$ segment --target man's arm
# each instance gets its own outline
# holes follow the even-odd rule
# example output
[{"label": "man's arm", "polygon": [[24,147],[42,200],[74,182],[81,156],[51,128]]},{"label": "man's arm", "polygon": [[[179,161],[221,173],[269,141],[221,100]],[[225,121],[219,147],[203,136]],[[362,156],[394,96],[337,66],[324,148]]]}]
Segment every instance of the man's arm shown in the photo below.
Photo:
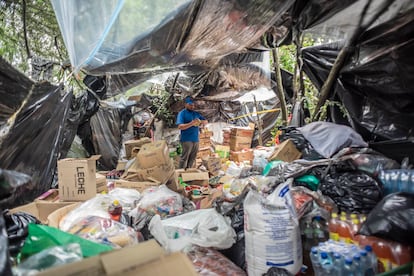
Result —
[{"label": "man's arm", "polygon": [[192,121],[188,123],[180,124],[178,125],[178,129],[183,130],[185,130],[195,125],[195,121],[194,123],[195,120]]}]

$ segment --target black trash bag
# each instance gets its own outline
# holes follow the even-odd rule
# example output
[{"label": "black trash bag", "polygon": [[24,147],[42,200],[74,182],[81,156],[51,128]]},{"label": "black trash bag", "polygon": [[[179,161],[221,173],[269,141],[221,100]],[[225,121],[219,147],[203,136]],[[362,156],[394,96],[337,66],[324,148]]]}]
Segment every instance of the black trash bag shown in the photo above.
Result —
[{"label": "black trash bag", "polygon": [[305,138],[301,132],[294,127],[279,127],[279,129],[283,132],[279,135],[279,139],[281,143],[282,142],[289,139],[293,142],[296,147],[302,154],[302,158],[308,160],[314,160],[323,159],[325,158],[318,153],[317,153],[312,146]]},{"label": "black trash bag", "polygon": [[236,234],[236,241],[230,248],[223,250],[219,250],[222,254],[231,260],[232,262],[245,271],[247,270],[246,262],[245,257],[245,246],[244,223],[244,213],[243,204],[239,203],[227,214],[231,219],[231,227],[235,230]]},{"label": "black trash bag", "polygon": [[15,192],[17,188],[29,182],[30,182],[31,178],[28,175],[14,171],[0,169],[0,201],[7,198]]},{"label": "black trash bag", "polygon": [[319,188],[323,195],[330,197],[334,201],[337,206],[339,211],[342,212],[367,214],[372,210],[383,197],[383,190],[382,185],[369,175],[362,172],[353,171],[351,172],[342,172],[329,174],[323,179],[321,181]]},{"label": "black trash bag", "polygon": [[2,214],[4,218],[8,237],[9,248],[9,252],[11,257],[16,257],[20,251],[24,244],[25,240],[28,235],[28,225],[31,223],[40,224],[41,222],[35,217],[28,213],[24,212],[18,212],[11,214],[9,210],[5,210]]},{"label": "black trash bag", "polygon": [[261,275],[266,276],[294,276],[294,275],[290,273],[290,272],[283,268],[273,267],[272,267],[265,273]]},{"label": "black trash bag", "polygon": [[0,275],[12,275],[11,266],[8,247],[8,237],[7,235],[5,222],[2,215],[0,215]]},{"label": "black trash bag", "polygon": [[390,194],[382,199],[367,217],[366,221],[362,224],[358,234],[369,236],[375,236],[381,238],[398,242],[403,244],[414,245],[414,219],[413,221],[414,213],[414,194],[400,192],[398,193]]}]

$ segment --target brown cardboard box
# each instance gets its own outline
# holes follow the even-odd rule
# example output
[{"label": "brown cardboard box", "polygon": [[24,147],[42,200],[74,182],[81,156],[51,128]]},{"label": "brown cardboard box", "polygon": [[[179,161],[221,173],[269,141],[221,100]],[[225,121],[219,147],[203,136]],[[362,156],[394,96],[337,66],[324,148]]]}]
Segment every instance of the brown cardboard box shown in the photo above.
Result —
[{"label": "brown cardboard box", "polygon": [[98,173],[96,173],[96,193],[108,192],[107,191],[107,187],[106,176],[102,174]]},{"label": "brown cardboard box", "polygon": [[120,179],[118,179],[114,181],[115,185],[115,187],[125,188],[134,189],[142,193],[145,189],[156,186],[159,186],[160,184],[159,182],[147,181],[131,181]]},{"label": "brown cardboard box", "polygon": [[254,132],[254,127],[253,129],[249,127],[232,127],[231,130],[231,136],[243,137],[252,139]]},{"label": "brown cardboard box", "polygon": [[39,201],[50,202],[54,202],[59,201],[59,190],[57,189],[49,189],[49,190],[45,192],[39,196],[34,200],[35,202]]},{"label": "brown cardboard box", "polygon": [[249,149],[248,150],[236,151],[232,151],[230,154],[230,160],[236,162],[240,162],[249,161],[251,164],[252,162],[254,157],[253,150]]},{"label": "brown cardboard box", "polygon": [[230,150],[233,151],[238,151],[251,148],[252,138],[247,137],[235,136],[236,137],[231,137],[230,142]]},{"label": "brown cardboard box", "polygon": [[226,145],[215,145],[215,153],[217,153],[218,154],[220,158],[225,159],[229,158],[230,154],[230,147]]},{"label": "brown cardboard box", "polygon": [[9,211],[12,213],[20,212],[25,212],[30,214],[34,216],[40,220],[43,224],[48,224],[48,216],[55,211],[63,207],[73,204],[73,202],[51,202],[43,201],[39,200],[39,201],[34,202],[14,208]]},{"label": "brown cardboard box", "polygon": [[96,160],[100,158],[100,155],[94,155],[87,159],[81,159],[69,158],[58,160],[58,171],[59,193],[60,199],[63,201],[82,201],[87,200],[95,196],[97,192],[96,165]]},{"label": "brown cardboard box", "polygon": [[99,255],[84,259],[78,262],[67,264],[46,270],[36,275],[43,276],[53,276],[57,275],[62,276],[76,275],[81,276],[113,276],[117,275],[130,276],[136,275],[145,276],[163,275],[168,276],[198,276],[191,262],[185,254],[180,252],[168,254],[161,248],[155,240],[150,240],[135,245],[103,253]]},{"label": "brown cardboard box", "polygon": [[152,143],[144,144],[141,148],[136,157],[140,168],[150,168],[161,165],[170,163],[169,150],[167,144],[165,140],[161,140]]},{"label": "brown cardboard box", "polygon": [[141,139],[135,139],[129,140],[125,142],[124,143],[126,159],[131,159],[132,157],[132,152],[133,148],[137,147],[139,148],[143,145],[149,143],[151,143],[151,139],[147,137],[145,137]]},{"label": "brown cardboard box", "polygon": [[212,175],[217,175],[218,173],[221,169],[221,158],[219,157],[215,157],[211,156],[203,160],[202,163]]},{"label": "brown cardboard box", "polygon": [[291,162],[300,158],[301,156],[301,152],[297,150],[296,146],[294,144],[291,140],[287,140],[278,145],[273,153],[268,159],[270,161],[276,160],[280,160],[286,162]]},{"label": "brown cardboard box", "polygon": [[64,206],[59,207],[61,208],[56,209],[47,216],[48,225],[52,227],[59,228],[59,223],[64,216],[65,216],[71,211],[78,207],[82,204],[82,202],[78,202],[74,203],[73,202],[68,205]]},{"label": "brown cardboard box", "polygon": [[212,206],[212,204],[215,199],[220,197],[223,196],[222,185],[220,185],[210,191],[210,194],[201,199],[200,201],[196,202],[196,208],[198,209],[202,209],[211,208]]},{"label": "brown cardboard box", "polygon": [[203,159],[208,157],[209,155],[210,157],[211,151],[209,147],[206,148],[200,148],[198,152],[197,153],[196,158],[198,158]]},{"label": "brown cardboard box", "polygon": [[204,130],[200,132],[199,137],[200,139],[204,138],[208,138],[210,141],[210,137],[214,136],[213,135],[213,132],[212,131]]},{"label": "brown cardboard box", "polygon": [[123,175],[123,178],[127,178],[129,180],[135,179],[140,181],[155,180],[161,183],[165,183],[171,176],[174,172],[175,168],[174,162],[173,160],[169,158],[168,162],[165,164],[160,165],[148,168],[139,168],[136,162],[132,165],[127,174],[135,178],[125,177]]},{"label": "brown cardboard box", "polygon": [[182,169],[178,169],[177,171],[176,169],[177,178],[181,176],[182,181],[188,184],[203,185],[207,185],[209,180],[209,174],[208,172],[204,172],[200,170],[196,169],[188,169],[186,170]]}]

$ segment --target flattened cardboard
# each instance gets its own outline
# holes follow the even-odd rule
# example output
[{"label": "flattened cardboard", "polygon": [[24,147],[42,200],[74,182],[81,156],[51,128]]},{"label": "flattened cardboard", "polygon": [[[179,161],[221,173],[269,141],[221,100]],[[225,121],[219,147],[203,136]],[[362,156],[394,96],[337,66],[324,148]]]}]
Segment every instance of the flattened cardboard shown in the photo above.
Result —
[{"label": "flattened cardboard", "polygon": [[59,223],[62,218],[68,213],[74,209],[80,206],[82,204],[79,202],[75,202],[77,203],[72,203],[68,205],[56,209],[47,216],[48,225],[52,227],[59,228]]},{"label": "flattened cardboard", "polygon": [[134,189],[141,193],[146,189],[151,187],[158,186],[161,184],[159,182],[147,181],[131,181],[120,179],[117,180],[115,180],[115,187],[125,188]]},{"label": "flattened cardboard", "polygon": [[209,173],[208,172],[204,172],[200,170],[196,169],[188,169],[186,170],[182,169],[178,169],[177,171],[176,169],[177,177],[181,177],[183,182],[191,182],[191,184],[200,185],[204,185],[208,184],[209,177]]}]

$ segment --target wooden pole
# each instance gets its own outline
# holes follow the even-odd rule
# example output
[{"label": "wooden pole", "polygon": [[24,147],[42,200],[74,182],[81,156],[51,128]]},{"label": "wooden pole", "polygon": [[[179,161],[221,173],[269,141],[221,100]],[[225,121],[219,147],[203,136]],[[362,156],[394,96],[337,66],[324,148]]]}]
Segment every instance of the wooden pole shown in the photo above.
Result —
[{"label": "wooden pole", "polygon": [[278,50],[279,49],[276,48],[272,49],[273,62],[277,85],[276,94],[278,97],[281,105],[282,121],[282,125],[286,126],[287,124],[287,109],[282,80],[280,68],[280,63],[278,54]]}]

